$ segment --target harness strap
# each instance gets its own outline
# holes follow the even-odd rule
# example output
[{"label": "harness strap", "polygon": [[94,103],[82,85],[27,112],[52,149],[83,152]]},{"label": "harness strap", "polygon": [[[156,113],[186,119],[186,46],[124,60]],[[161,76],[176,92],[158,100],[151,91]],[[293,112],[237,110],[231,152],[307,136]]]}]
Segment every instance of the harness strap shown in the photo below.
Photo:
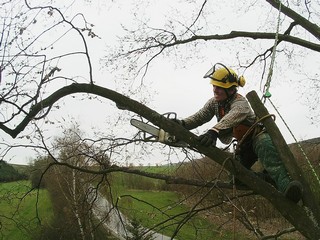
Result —
[{"label": "harness strap", "polygon": [[262,121],[269,117],[273,117],[273,120],[275,120],[275,115],[273,114],[268,114],[257,120],[247,131],[243,136],[240,141],[238,141],[237,147],[241,145],[252,132],[252,137],[254,137],[266,131],[264,129],[263,127],[263,124],[261,124]]}]

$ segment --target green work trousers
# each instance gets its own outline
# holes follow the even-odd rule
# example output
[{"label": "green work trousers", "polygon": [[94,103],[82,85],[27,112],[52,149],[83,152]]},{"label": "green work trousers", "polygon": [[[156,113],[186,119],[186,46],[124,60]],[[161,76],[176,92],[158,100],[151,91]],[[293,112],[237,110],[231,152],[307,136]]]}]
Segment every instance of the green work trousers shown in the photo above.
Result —
[{"label": "green work trousers", "polygon": [[261,133],[253,138],[252,146],[253,144],[253,150],[261,162],[263,166],[270,176],[275,182],[277,186],[277,188],[280,192],[284,192],[291,180],[287,171],[270,137],[268,133]]}]

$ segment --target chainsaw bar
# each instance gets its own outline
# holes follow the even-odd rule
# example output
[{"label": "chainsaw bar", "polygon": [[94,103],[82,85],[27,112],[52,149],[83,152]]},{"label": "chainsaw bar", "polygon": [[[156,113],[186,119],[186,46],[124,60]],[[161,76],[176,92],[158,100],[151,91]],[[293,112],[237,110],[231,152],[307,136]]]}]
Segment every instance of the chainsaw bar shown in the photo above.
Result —
[{"label": "chainsaw bar", "polygon": [[157,128],[141,121],[140,120],[132,119],[130,121],[131,125],[132,125],[139,129],[152,135],[156,137],[159,137],[160,131],[161,130]]},{"label": "chainsaw bar", "polygon": [[130,121],[131,125],[135,126],[137,128],[145,133],[151,134],[154,138],[155,136],[156,141],[167,144],[172,146],[179,147],[188,147],[188,144],[184,142],[175,140],[177,139],[173,136],[163,130],[136,119],[131,119]]}]

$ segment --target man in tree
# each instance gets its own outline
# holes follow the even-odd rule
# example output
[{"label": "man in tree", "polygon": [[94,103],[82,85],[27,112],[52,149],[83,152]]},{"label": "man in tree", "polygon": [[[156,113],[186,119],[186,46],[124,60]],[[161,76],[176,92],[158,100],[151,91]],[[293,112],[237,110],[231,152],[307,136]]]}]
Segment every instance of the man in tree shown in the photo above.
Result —
[{"label": "man in tree", "polygon": [[[264,180],[269,179],[272,181],[279,191],[283,193],[286,197],[296,203],[301,199],[303,190],[300,182],[291,179],[273,144],[269,135],[265,130],[261,124],[255,124],[256,117],[247,100],[237,92],[238,86],[242,87],[246,84],[243,76],[239,77],[233,70],[218,62],[205,74],[204,78],[210,78],[210,82],[213,86],[214,97],[208,100],[204,107],[190,117],[177,121],[187,129],[191,130],[209,121],[216,115],[218,123],[205,133],[199,136],[198,139],[203,146],[215,146],[218,138],[223,143],[228,145],[234,137],[238,142],[236,153],[237,158],[247,169],[251,169],[252,166],[259,158],[265,170]],[[257,176],[263,176],[262,173]]]}]

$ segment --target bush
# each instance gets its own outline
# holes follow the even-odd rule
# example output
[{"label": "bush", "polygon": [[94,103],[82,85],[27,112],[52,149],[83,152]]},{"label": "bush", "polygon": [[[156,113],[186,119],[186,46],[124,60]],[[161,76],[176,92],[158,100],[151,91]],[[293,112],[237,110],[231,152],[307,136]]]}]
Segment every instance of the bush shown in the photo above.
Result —
[{"label": "bush", "polygon": [[32,186],[32,188],[44,188],[46,187],[45,180],[43,176],[44,173],[48,167],[51,161],[50,162],[49,158],[40,158],[36,160],[35,160],[33,164],[30,167],[30,171],[29,178],[31,182]]}]

